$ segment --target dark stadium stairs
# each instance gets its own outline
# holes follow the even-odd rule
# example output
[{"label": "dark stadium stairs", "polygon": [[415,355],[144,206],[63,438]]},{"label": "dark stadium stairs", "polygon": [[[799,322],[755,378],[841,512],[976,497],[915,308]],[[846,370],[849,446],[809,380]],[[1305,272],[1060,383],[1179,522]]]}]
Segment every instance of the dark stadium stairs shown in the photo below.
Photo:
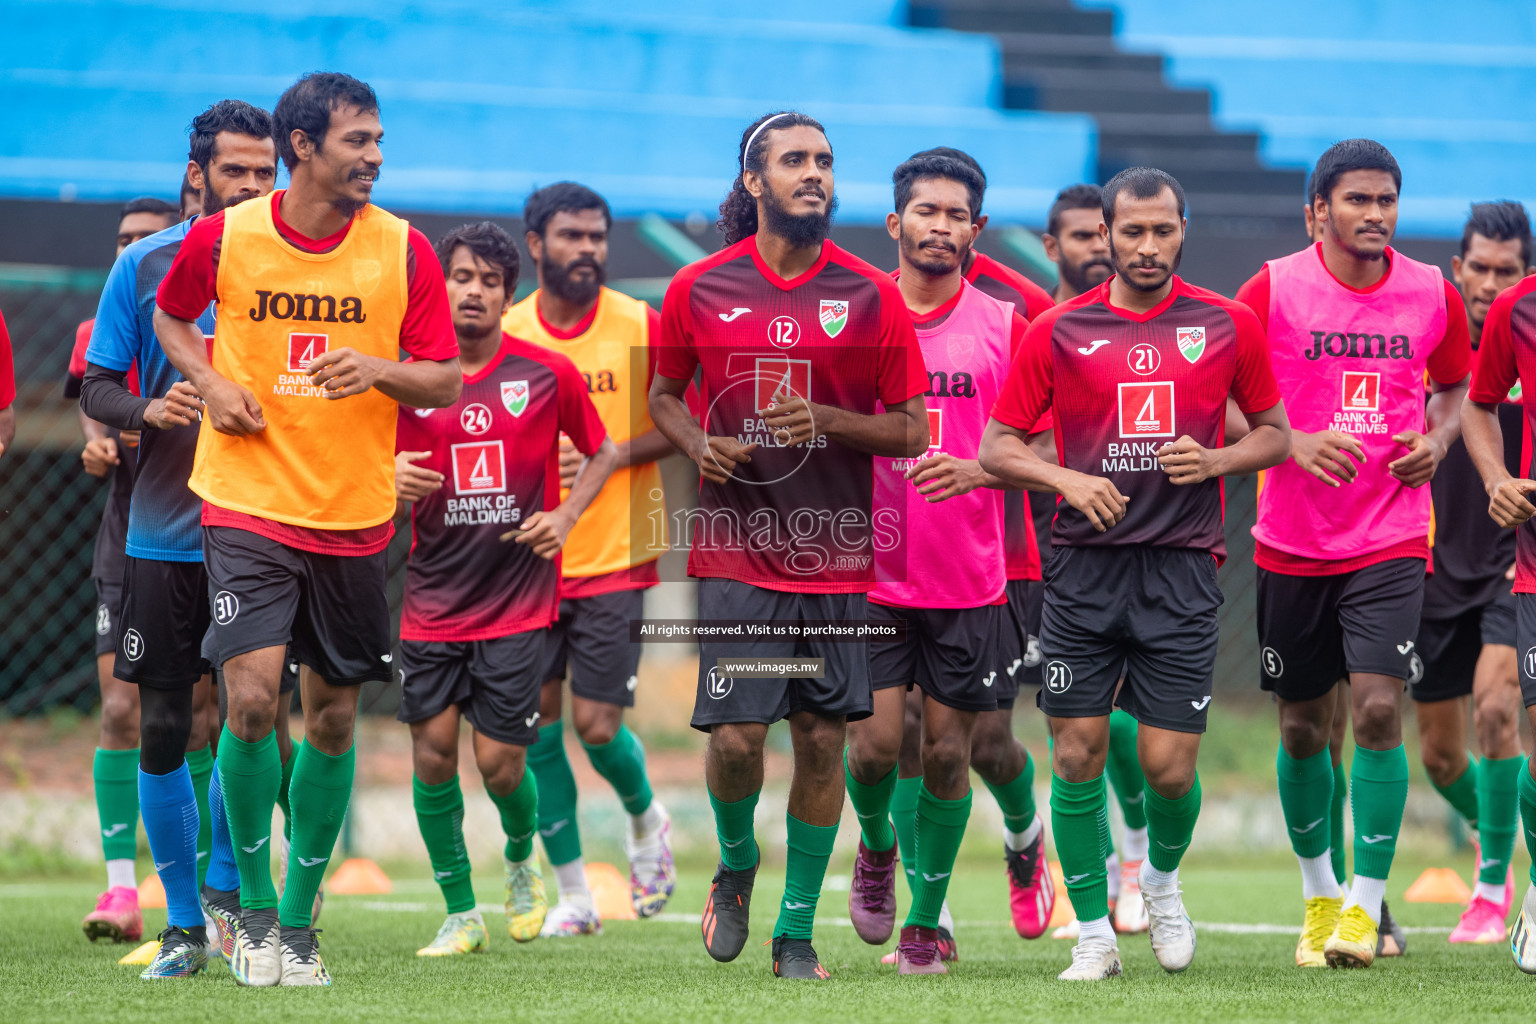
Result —
[{"label": "dark stadium stairs", "polygon": [[1173,87],[1164,79],[1164,58],[1157,53],[1125,52],[1116,45],[1114,11],[1079,9],[1069,0],[911,0],[908,19],[913,26],[992,34],[1003,56],[1005,108],[1088,114],[1099,123],[1099,182],[1132,165],[1155,165],[1175,176],[1185,188],[1192,217],[1191,234],[1202,242],[1191,246],[1182,271],[1187,277],[1230,294],[1264,258],[1292,251],[1304,241],[1301,225],[1305,172],[1264,166],[1258,155],[1257,133],[1220,131],[1211,120],[1212,98],[1208,90]]}]

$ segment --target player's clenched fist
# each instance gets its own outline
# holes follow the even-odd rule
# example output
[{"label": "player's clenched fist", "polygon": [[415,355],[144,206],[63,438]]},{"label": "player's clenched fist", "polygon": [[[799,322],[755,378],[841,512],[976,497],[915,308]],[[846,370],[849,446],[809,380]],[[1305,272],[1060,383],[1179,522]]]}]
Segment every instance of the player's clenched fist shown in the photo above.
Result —
[{"label": "player's clenched fist", "polygon": [[312,385],[321,389],[327,399],[337,399],[363,393],[371,389],[383,372],[383,360],[361,353],[350,347],[342,347],[324,353],[306,365],[305,372],[310,375]]},{"label": "player's clenched fist", "polygon": [[931,504],[967,493],[983,485],[986,476],[978,461],[958,459],[951,455],[942,453],[919,461],[906,471],[905,476]]},{"label": "player's clenched fist", "polygon": [[534,553],[547,560],[552,558],[563,546],[574,523],[572,518],[556,509],[550,511],[540,510],[533,513],[522,525],[519,530],[509,531],[501,535],[501,541],[513,540],[517,543],[528,545]]},{"label": "player's clenched fist", "polygon": [[1189,436],[1185,435],[1160,447],[1155,453],[1160,465],[1173,484],[1186,485],[1202,482],[1222,474],[1219,454],[1201,445]]},{"label": "player's clenched fist", "polygon": [[1349,483],[1354,481],[1357,471],[1354,463],[1364,464],[1366,455],[1359,441],[1351,435],[1335,430],[1326,430],[1315,433],[1293,431],[1291,456],[1298,466],[1331,487],[1338,487],[1340,482]]},{"label": "player's clenched fist", "polygon": [[81,456],[85,471],[94,477],[103,478],[120,462],[117,443],[112,437],[99,437],[87,441]]},{"label": "player's clenched fist", "polygon": [[261,407],[254,394],[242,386],[223,378],[218,378],[205,388],[206,394],[202,395],[206,417],[215,430],[221,433],[234,436],[247,436],[264,430],[266,426]]},{"label": "player's clenched fist", "polygon": [[1417,488],[1429,482],[1446,453],[1445,446],[1433,438],[1415,431],[1406,431],[1393,436],[1392,440],[1409,448],[1409,453],[1390,463],[1388,469],[1392,476],[1408,487]]},{"label": "player's clenched fist", "polygon": [[1086,516],[1098,532],[1104,532],[1125,517],[1129,499],[1122,495],[1111,481],[1105,478],[1068,470],[1058,488],[1059,492],[1068,503]]},{"label": "player's clenched fist", "polygon": [[790,397],[787,392],[781,392],[773,396],[771,406],[757,411],[777,444],[788,447],[807,443],[817,438],[816,407],[802,397]]},{"label": "player's clenched fist", "polygon": [[204,408],[204,404],[196,389],[190,382],[183,380],[173,384],[164,397],[150,402],[144,413],[145,426],[165,430],[180,426],[190,425],[198,421]]},{"label": "player's clenched fist", "polygon": [[423,498],[442,487],[445,478],[443,474],[414,464],[418,460],[430,457],[431,452],[419,452],[401,451],[395,456],[395,487],[397,498],[402,501],[413,502]]},{"label": "player's clenched fist", "polygon": [[732,437],[710,435],[692,456],[704,478],[713,483],[725,483],[731,478],[737,465],[749,463],[751,453],[759,446],[755,443],[744,445]]},{"label": "player's clenched fist", "polygon": [[1536,481],[1528,479],[1506,478],[1489,491],[1490,500],[1489,515],[1502,527],[1508,528],[1519,526],[1536,514],[1536,507],[1526,496],[1536,490]]}]

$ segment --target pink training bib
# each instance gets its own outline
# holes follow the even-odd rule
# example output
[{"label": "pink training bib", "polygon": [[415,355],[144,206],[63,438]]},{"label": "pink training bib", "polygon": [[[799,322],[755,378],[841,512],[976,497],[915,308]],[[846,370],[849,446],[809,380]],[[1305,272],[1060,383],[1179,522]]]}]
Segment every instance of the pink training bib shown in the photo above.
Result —
[{"label": "pink training bib", "polygon": [[920,459],[875,458],[874,499],[876,522],[889,524],[885,532],[895,543],[876,544],[876,585],[868,599],[879,603],[908,607],[947,608],[977,607],[998,602],[1005,588],[1003,491],[986,487],[932,504],[903,476],[914,463],[941,453],[968,460],[977,459],[980,441],[1010,364],[1010,339],[1014,308],[962,281],[962,293],[954,310],[938,327],[916,330],[931,385],[924,398],[930,427],[930,447]]},{"label": "pink training bib", "polygon": [[1428,358],[1445,335],[1447,311],[1444,278],[1439,270],[1387,249],[1391,264],[1387,279],[1370,292],[1355,292],[1329,274],[1315,247],[1269,262],[1270,296],[1268,331],[1273,366],[1293,430],[1312,433],[1334,428],[1358,438],[1367,457],[1354,482],[1331,488],[1289,460],[1267,472],[1252,533],[1263,544],[1303,558],[1344,561],[1427,536],[1431,512],[1430,487],[1408,488],[1391,476],[1387,466],[1409,450],[1390,438],[1401,431],[1425,431],[1425,371]]}]

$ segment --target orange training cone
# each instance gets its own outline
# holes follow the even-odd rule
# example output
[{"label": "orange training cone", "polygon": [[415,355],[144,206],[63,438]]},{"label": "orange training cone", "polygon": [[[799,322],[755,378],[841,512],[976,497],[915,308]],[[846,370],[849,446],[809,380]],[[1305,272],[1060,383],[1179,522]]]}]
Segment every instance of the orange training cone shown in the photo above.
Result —
[{"label": "orange training cone", "polygon": [[138,887],[138,902],[141,909],[150,908],[167,908],[167,902],[164,887],[157,874],[149,874]]},{"label": "orange training cone", "polygon": [[1047,927],[1054,928],[1068,923],[1073,920],[1074,912],[1066,890],[1062,868],[1058,861],[1049,861],[1048,866],[1055,894],[1055,902]]},{"label": "orange training cone", "polygon": [[1404,897],[1406,901],[1413,902],[1464,904],[1470,901],[1472,892],[1456,871],[1449,868],[1431,868],[1425,870],[1407,890]]},{"label": "orange training cone", "polygon": [[375,894],[387,894],[392,892],[392,882],[376,863],[366,858],[349,858],[342,863],[326,883],[329,893],[352,895]]},{"label": "orange training cone", "polygon": [[605,920],[634,920],[638,918],[633,906],[629,879],[611,864],[597,862],[585,864],[585,877],[594,899],[594,903],[600,917]]}]

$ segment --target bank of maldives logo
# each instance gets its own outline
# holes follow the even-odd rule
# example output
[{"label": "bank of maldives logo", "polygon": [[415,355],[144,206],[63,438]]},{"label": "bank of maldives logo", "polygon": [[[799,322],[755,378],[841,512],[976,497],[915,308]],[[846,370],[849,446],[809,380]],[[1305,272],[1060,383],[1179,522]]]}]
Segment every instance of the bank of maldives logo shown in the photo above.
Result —
[{"label": "bank of maldives logo", "polygon": [[504,449],[501,440],[462,443],[452,445],[451,450],[455,492],[461,495],[498,494],[507,491]]},{"label": "bank of maldives logo", "polygon": [[1121,382],[1119,386],[1119,433],[1122,438],[1174,437],[1174,382]]},{"label": "bank of maldives logo", "polygon": [[509,413],[516,417],[520,417],[527,407],[530,393],[528,380],[501,382],[500,388],[502,401]]}]

